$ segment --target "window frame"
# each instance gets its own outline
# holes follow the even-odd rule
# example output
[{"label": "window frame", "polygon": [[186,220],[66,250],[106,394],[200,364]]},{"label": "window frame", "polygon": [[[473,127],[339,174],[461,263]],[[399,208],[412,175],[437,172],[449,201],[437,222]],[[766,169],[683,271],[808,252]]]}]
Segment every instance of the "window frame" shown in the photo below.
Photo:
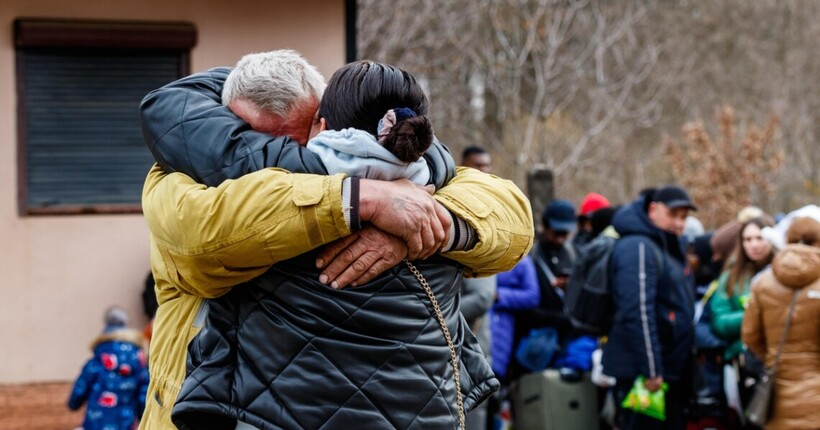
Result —
[{"label": "window frame", "polygon": [[135,214],[143,212],[140,204],[72,204],[49,207],[30,207],[28,201],[28,157],[26,120],[25,77],[24,50],[31,48],[104,48],[127,50],[179,50],[178,77],[184,77],[190,73],[190,52],[197,42],[196,28],[192,23],[184,22],[110,21],[80,20],[60,20],[20,18],[14,21],[14,31],[17,110],[17,177],[18,209],[19,215]]}]

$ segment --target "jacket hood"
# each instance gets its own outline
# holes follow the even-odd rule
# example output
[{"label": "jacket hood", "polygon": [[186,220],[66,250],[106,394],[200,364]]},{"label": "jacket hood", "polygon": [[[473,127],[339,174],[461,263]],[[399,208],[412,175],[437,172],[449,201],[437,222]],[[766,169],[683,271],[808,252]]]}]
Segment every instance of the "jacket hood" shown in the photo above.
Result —
[{"label": "jacket hood", "polygon": [[820,248],[810,246],[801,244],[791,244],[775,256],[772,267],[774,273],[777,279],[785,286],[794,289],[801,288],[820,278]]},{"label": "jacket hood", "polygon": [[100,345],[107,342],[112,342],[116,341],[121,342],[130,343],[136,346],[144,349],[146,346],[146,340],[143,334],[138,331],[133,329],[125,328],[103,333],[100,335],[92,342],[91,346],[92,352]]},{"label": "jacket hood", "polygon": [[685,261],[685,255],[681,243],[676,235],[662,230],[652,224],[647,214],[643,209],[645,201],[643,195],[631,203],[623,207],[616,212],[613,218],[612,225],[621,238],[628,235],[640,235],[645,236],[652,240],[663,249],[667,251],[676,258]]}]

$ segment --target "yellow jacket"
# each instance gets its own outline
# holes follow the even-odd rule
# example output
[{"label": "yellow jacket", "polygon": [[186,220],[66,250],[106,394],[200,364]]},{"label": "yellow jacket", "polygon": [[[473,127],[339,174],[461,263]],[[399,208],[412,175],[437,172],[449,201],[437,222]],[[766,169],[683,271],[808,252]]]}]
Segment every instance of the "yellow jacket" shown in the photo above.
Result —
[{"label": "yellow jacket", "polygon": [[[222,296],[232,287],[261,275],[275,263],[291,258],[351,233],[344,220],[341,198],[342,175],[326,176],[289,173],[279,169],[269,168],[209,188],[180,173],[165,174],[156,164],[149,173],[144,186],[142,201],[145,218],[151,233],[151,260],[159,306],[155,319],[150,358],[151,379],[141,429],[175,429],[169,417],[184,378],[187,347],[200,328],[204,315],[200,310],[203,299]],[[512,182],[468,168],[459,168],[457,176],[434,196],[439,202],[474,228],[479,238],[478,244],[471,250],[450,252],[443,255],[466,266],[469,276],[484,276],[511,269],[531,248],[534,235],[529,201]]]}]

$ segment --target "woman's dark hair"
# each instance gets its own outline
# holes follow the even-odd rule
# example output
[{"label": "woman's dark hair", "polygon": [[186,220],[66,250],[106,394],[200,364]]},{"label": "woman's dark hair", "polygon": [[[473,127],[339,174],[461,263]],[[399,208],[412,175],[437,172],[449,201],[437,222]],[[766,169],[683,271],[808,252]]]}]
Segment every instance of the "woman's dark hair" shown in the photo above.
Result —
[{"label": "woman's dark hair", "polygon": [[428,119],[424,116],[417,116],[400,121],[392,127],[390,132],[385,138],[383,142],[383,146],[403,162],[409,163],[418,160],[430,146],[433,140],[433,131]]},{"label": "woman's dark hair", "polygon": [[412,74],[386,64],[368,61],[356,61],[337,70],[332,76],[322,98],[319,109],[319,116],[325,119],[328,129],[337,130],[352,128],[367,131],[377,137],[379,120],[392,108],[408,108],[415,112],[417,116],[399,121],[393,127],[382,145],[403,161],[410,162],[417,160],[429,147],[433,138],[433,130],[427,116],[429,103],[426,95]]}]

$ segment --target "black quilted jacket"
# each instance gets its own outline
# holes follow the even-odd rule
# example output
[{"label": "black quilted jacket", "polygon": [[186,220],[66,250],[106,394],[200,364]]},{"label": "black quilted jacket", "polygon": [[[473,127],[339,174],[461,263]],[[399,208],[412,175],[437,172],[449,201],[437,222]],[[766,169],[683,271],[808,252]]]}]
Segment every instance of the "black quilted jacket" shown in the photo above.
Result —
[{"label": "black quilted jacket", "polygon": [[[362,287],[337,291],[318,284],[313,253],[280,263],[262,276],[234,289],[226,296],[208,302],[207,324],[189,348],[189,374],[174,410],[173,419],[181,429],[233,429],[237,418],[263,429],[364,428],[452,428],[456,426],[455,393],[449,350],[424,292],[403,263]],[[266,167],[281,167],[293,172],[326,173],[320,159],[291,140],[253,131],[220,103],[221,88],[230,69],[218,68],[177,81],[147,95],[141,106],[142,124],[145,140],[157,160],[167,171],[180,171],[209,186]],[[435,259],[418,265],[434,289],[459,353],[465,408],[470,409],[500,386],[458,310],[458,294],[462,270],[449,259]],[[454,175],[454,163],[447,148],[437,141],[425,155],[436,187],[444,185]]]},{"label": "black quilted jacket", "polygon": [[[262,429],[454,429],[457,425],[456,395],[449,350],[429,301],[418,281],[402,263],[379,278],[361,287],[335,290],[318,283],[313,254],[280,263],[246,288],[237,288],[222,298],[210,300],[207,323],[189,347],[188,374],[172,413],[173,422],[181,429],[234,429],[236,418]],[[462,280],[460,268],[444,259],[417,264],[434,291],[460,356],[460,376],[465,409],[470,410],[499,386],[459,310],[458,294]]]}]

